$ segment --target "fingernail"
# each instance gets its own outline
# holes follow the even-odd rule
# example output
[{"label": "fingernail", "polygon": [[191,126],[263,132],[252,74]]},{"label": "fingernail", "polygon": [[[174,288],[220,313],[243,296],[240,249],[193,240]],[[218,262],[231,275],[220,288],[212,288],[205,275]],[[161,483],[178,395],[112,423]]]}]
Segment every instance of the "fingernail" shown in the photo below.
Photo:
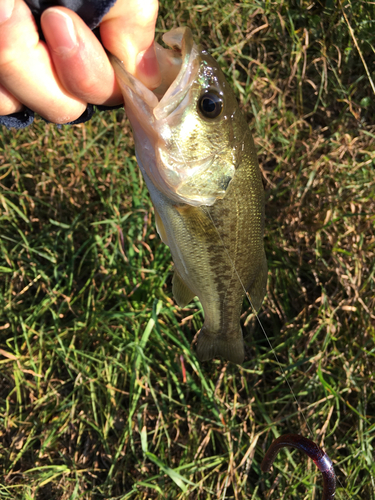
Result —
[{"label": "fingernail", "polygon": [[1,0],[0,5],[0,24],[6,21],[11,17],[14,7],[14,0]]},{"label": "fingernail", "polygon": [[66,13],[54,8],[50,8],[44,12],[42,16],[42,22],[43,32],[46,38],[48,44],[54,52],[61,56],[68,56],[78,45],[76,33],[74,24],[71,18]]},{"label": "fingernail", "polygon": [[161,82],[161,76],[157,60],[154,45],[153,43],[148,49],[139,53],[136,60],[136,70],[137,76],[148,88],[153,89],[158,87]]}]

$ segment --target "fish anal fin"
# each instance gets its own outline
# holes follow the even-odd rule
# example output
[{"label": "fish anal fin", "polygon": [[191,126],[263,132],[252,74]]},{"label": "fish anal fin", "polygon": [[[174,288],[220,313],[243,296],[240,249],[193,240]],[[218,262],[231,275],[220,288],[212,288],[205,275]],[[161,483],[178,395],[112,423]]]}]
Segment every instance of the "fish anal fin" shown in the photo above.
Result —
[{"label": "fish anal fin", "polygon": [[185,283],[180,276],[176,269],[172,281],[172,290],[175,300],[180,307],[184,307],[196,296]]},{"label": "fish anal fin", "polygon": [[214,358],[220,357],[237,364],[242,364],[244,360],[244,345],[241,327],[239,326],[237,332],[233,335],[227,335],[225,338],[217,334],[209,332],[204,324],[198,336],[196,352],[198,359],[201,361],[208,361]]},{"label": "fish anal fin", "polygon": [[256,311],[258,312],[262,304],[267,289],[267,285],[268,269],[266,257],[263,252],[263,258],[259,272],[247,291],[250,297],[251,302]]}]

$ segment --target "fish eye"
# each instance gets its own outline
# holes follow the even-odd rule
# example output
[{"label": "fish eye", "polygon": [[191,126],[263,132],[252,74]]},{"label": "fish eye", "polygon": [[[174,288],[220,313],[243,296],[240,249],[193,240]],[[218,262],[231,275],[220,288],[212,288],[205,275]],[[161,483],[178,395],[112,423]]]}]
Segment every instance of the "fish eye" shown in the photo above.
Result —
[{"label": "fish eye", "polygon": [[198,107],[200,112],[203,117],[212,119],[218,117],[221,113],[223,109],[223,101],[221,97],[217,94],[211,91],[203,94],[200,98],[198,102]]}]

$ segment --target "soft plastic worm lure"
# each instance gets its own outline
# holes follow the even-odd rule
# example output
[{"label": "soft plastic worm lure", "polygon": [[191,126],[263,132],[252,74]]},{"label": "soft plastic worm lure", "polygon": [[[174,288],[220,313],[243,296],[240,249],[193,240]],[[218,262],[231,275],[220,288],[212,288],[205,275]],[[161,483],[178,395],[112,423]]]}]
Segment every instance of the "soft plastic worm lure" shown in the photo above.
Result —
[{"label": "soft plastic worm lure", "polygon": [[323,493],[322,500],[333,500],[335,495],[336,483],[336,478],[332,462],[328,456],[317,444],[310,440],[297,434],[289,434],[281,436],[272,442],[261,464],[261,469],[264,473],[269,471],[274,461],[279,450],[284,447],[289,446],[296,448],[302,451],[310,457],[321,472],[323,476]]}]

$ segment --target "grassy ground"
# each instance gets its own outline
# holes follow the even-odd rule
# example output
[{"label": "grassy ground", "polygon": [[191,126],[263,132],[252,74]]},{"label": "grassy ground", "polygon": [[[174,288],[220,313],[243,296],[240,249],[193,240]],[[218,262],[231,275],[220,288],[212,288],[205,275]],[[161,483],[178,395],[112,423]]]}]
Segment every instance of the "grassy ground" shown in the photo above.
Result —
[{"label": "grassy ground", "polygon": [[[0,498],[9,499],[263,499],[320,499],[322,480],[313,463],[296,451],[280,453],[271,474],[261,474],[260,463],[270,442],[281,433],[298,432],[323,445],[334,462],[339,481],[337,499],[375,499],[375,468],[374,461],[375,411],[374,377],[375,369],[375,102],[372,84],[375,74],[375,7],[373,2],[239,1],[216,0],[198,2],[162,0],[158,32],[187,23],[220,62],[245,109],[257,146],[267,194],[265,246],[269,264],[268,293],[259,316],[280,362],[279,366],[258,323],[245,303],[243,317],[247,354],[243,368],[217,361],[199,364],[190,345],[203,320],[198,301],[181,310],[171,299],[171,261],[169,251],[160,241],[155,230],[151,204],[134,158],[132,136],[123,111],[99,113],[86,125],[57,128],[40,120],[24,131],[0,130]],[[281,366],[296,397],[298,405],[281,372]]]}]

